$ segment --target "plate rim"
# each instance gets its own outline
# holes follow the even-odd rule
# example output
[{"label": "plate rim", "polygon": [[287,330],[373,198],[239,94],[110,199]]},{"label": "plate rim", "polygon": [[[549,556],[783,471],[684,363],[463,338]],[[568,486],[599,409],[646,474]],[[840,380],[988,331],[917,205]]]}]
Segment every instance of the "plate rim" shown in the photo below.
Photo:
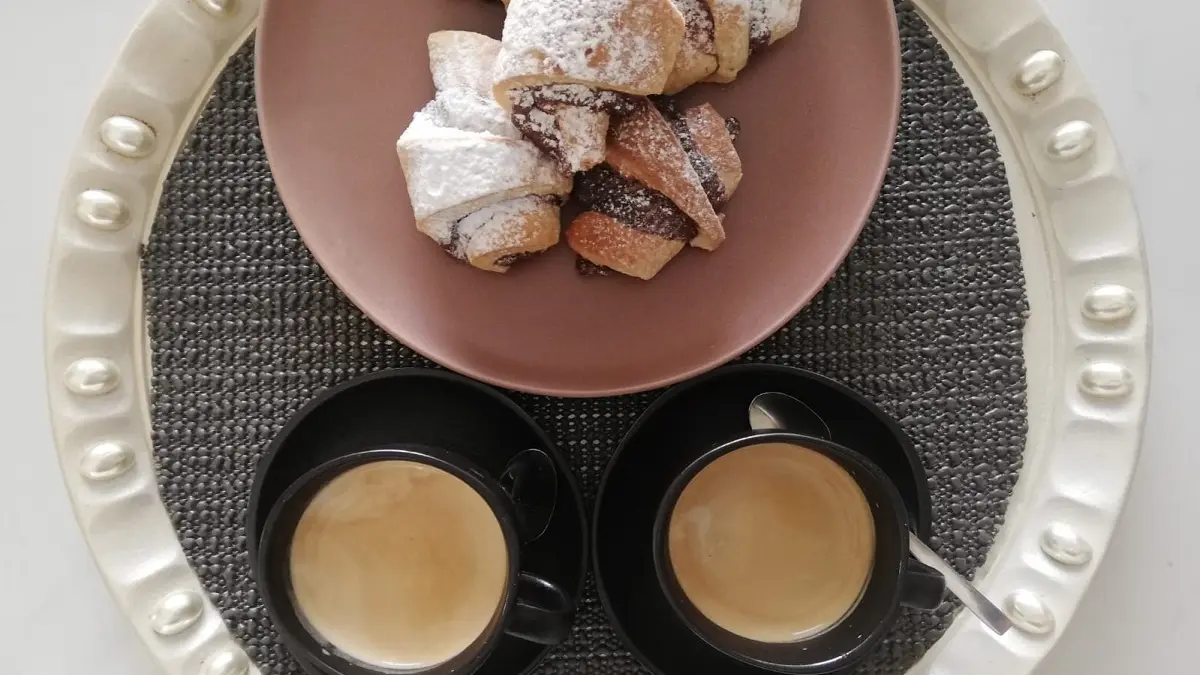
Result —
[{"label": "plate rim", "polygon": [[[1034,217],[1025,230],[1046,246],[1033,251],[1049,285],[1030,294],[1033,317],[1050,323],[1032,355],[1048,367],[1030,369],[1028,394],[1046,398],[1046,411],[1031,410],[1026,460],[1010,512],[978,580],[984,591],[1001,602],[1018,629],[999,639],[962,614],[911,673],[971,673],[975,675],[1025,675],[1052,649],[1074,612],[1106,549],[1134,470],[1144,425],[1150,368],[1150,291],[1136,208],[1105,117],[1061,37],[1036,0],[1013,0],[981,6],[971,0],[913,0],[989,114],[1011,181],[1029,193]],[[154,220],[163,180],[224,65],[254,29],[263,0],[154,0],[136,25],[89,113],[63,183],[46,281],[44,337],[51,423],[61,468],[77,518],[106,584],[156,660],[172,675],[242,675],[259,672],[231,635],[188,564],[157,491],[150,437],[147,341],[142,313],[139,249]]]}]

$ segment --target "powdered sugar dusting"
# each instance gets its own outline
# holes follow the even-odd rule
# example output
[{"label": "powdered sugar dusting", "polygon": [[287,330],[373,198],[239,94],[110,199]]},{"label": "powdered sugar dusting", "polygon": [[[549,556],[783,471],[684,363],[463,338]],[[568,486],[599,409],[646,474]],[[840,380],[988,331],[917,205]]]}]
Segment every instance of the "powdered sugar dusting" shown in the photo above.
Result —
[{"label": "powdered sugar dusting", "polygon": [[774,42],[791,32],[797,27],[802,0],[751,0],[750,9],[750,20],[751,42],[761,47]]},{"label": "powdered sugar dusting", "polygon": [[696,173],[669,123],[653,104],[647,102],[636,112],[624,118],[611,133],[612,146],[609,151],[609,163],[615,162],[614,149],[628,159],[614,167],[667,196],[698,225],[705,240],[715,240],[718,245],[723,233],[715,212],[702,187],[700,178]]},{"label": "powdered sugar dusting", "polygon": [[440,31],[431,34],[427,40],[432,78],[437,91],[463,89],[472,91],[482,96],[488,96],[491,91],[494,65],[501,46],[498,41],[482,34],[464,31]]},{"label": "powdered sugar dusting", "polygon": [[676,136],[670,132],[664,119],[654,106],[647,102],[642,110],[624,119],[619,126],[615,140],[622,145],[636,150],[639,155],[653,159],[655,167],[663,167],[666,171],[681,173],[690,167]]},{"label": "powdered sugar dusting", "polygon": [[447,88],[438,91],[437,97],[417,114],[396,145],[404,171],[415,216],[422,230],[445,246],[450,243],[455,221],[493,203],[532,194],[568,194],[571,179],[514,128],[506,112],[486,94],[498,43],[488,37],[471,33],[446,32],[430,35],[431,68],[436,83]]},{"label": "powdered sugar dusting", "polygon": [[555,85],[551,88],[579,88],[584,92],[560,91],[562,102],[540,100],[533,89],[523,89],[513,92],[514,102],[511,120],[521,132],[556,161],[565,171],[572,172],[588,169],[603,160],[610,115],[606,110],[585,107],[596,102],[595,92],[581,85]]},{"label": "powdered sugar dusting", "polygon": [[683,18],[670,0],[512,0],[509,5],[501,49],[496,63],[495,80],[507,88],[520,86],[522,78],[539,78],[553,82],[580,82],[598,87],[638,94],[660,93],[679,50],[683,33]]},{"label": "powdered sugar dusting", "polygon": [[569,191],[570,182],[546,156],[526,141],[499,137],[491,134],[430,126],[420,114],[399,141],[397,147],[404,168],[415,216],[420,221],[460,207],[469,211],[482,205],[475,202],[522,195],[510,193],[559,194]]},{"label": "powdered sugar dusting", "polygon": [[635,108],[641,98],[608,90],[596,90],[584,85],[574,84],[555,84],[514,89],[508,92],[512,107],[512,121],[528,139],[556,160],[565,171],[574,172],[589,169],[603,160],[611,114],[622,114]]},{"label": "powdered sugar dusting", "polygon": [[456,245],[461,251],[461,257],[484,254],[493,251],[506,250],[521,246],[527,240],[526,221],[538,210],[551,207],[542,197],[530,196],[503,202],[482,209],[464,218],[458,224]]},{"label": "powdered sugar dusting", "polygon": [[609,119],[608,113],[594,111],[581,107],[567,106],[557,112],[558,128],[562,141],[566,163],[573,168],[581,168],[589,165],[593,166],[603,160]]},{"label": "powdered sugar dusting", "polygon": [[578,179],[576,197],[586,209],[606,215],[632,229],[664,239],[687,242],[697,235],[695,223],[666,196],[618,173],[605,164],[583,174]]},{"label": "powdered sugar dusting", "polygon": [[514,139],[521,139],[521,134],[513,125],[509,114],[489,97],[485,98],[473,91],[462,89],[453,89],[438,92],[434,100],[416,115],[424,115],[432,125],[491,134],[497,136]]},{"label": "powdered sugar dusting", "polygon": [[775,26],[784,23],[793,4],[799,4],[792,0],[751,0],[751,21],[764,23],[769,26]]},{"label": "powdered sugar dusting", "polygon": [[515,90],[509,93],[509,97],[514,105],[522,104],[526,106],[564,104],[606,111],[619,115],[629,114],[638,104],[641,98],[610,90],[597,89],[581,84],[562,83],[564,84],[549,84]]},{"label": "powdered sugar dusting", "polygon": [[686,41],[699,51],[706,54],[712,54],[715,50],[714,36],[715,28],[713,17],[706,0],[673,0],[684,18],[686,29]]},{"label": "powdered sugar dusting", "polygon": [[507,138],[520,138],[504,111],[491,96],[492,73],[500,45],[498,41],[481,34],[461,31],[441,31],[429,35],[428,42],[431,75],[437,92],[434,102],[417,114],[426,116],[428,122],[437,126],[489,133]]}]

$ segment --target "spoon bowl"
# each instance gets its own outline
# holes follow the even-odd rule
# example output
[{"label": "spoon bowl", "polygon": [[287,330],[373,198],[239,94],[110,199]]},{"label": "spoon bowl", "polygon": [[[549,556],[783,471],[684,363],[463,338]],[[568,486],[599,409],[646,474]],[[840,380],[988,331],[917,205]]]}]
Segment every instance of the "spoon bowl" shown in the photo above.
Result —
[{"label": "spoon bowl", "polygon": [[832,440],[832,433],[827,423],[811,408],[797,398],[778,392],[766,392],[756,396],[751,403],[749,413],[751,428],[756,431],[783,430],[811,435],[827,440]]}]

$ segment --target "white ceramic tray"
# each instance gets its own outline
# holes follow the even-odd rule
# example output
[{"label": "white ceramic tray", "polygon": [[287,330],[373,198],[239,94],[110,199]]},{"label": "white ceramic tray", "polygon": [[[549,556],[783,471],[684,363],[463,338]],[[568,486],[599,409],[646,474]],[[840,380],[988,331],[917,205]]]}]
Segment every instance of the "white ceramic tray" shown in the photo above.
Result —
[{"label": "white ceramic tray", "polygon": [[[916,0],[919,7],[972,89],[998,137],[1011,184],[1032,313],[1025,337],[1030,415],[1025,464],[1000,535],[978,577],[982,590],[1001,602],[1019,629],[997,638],[965,614],[911,672],[962,675],[1025,675],[1050,651],[1075,610],[1108,543],[1137,458],[1149,375],[1149,294],[1137,214],[1105,119],[1065,46],[1035,0]],[[147,386],[149,356],[145,347],[138,254],[154,218],[163,180],[223,66],[254,29],[260,0],[155,0],[135,28],[95,104],[69,169],[61,200],[46,294],[46,361],[54,432],[60,460],[79,521],[115,598],[167,673],[186,675],[242,675],[257,671],[228,631],[191,571],[157,492],[150,439]]]}]

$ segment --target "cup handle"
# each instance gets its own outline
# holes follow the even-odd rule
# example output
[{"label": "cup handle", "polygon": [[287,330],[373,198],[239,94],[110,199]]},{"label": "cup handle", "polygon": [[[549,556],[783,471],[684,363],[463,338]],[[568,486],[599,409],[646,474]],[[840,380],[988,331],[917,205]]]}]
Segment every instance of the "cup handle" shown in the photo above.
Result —
[{"label": "cup handle", "polygon": [[507,634],[538,644],[553,645],[563,642],[568,635],[573,617],[573,605],[569,596],[560,586],[530,573],[521,572],[516,591],[517,597],[505,630]]},{"label": "cup handle", "polygon": [[920,610],[934,610],[943,602],[946,590],[946,580],[941,574],[917,561],[910,559],[910,563],[902,583],[901,598],[901,605]]},{"label": "cup handle", "polygon": [[557,468],[548,454],[540,449],[532,448],[518,453],[506,466],[499,479],[501,488],[513,503],[518,533],[522,543],[529,543],[541,537],[549,526],[554,512],[557,498]]}]

